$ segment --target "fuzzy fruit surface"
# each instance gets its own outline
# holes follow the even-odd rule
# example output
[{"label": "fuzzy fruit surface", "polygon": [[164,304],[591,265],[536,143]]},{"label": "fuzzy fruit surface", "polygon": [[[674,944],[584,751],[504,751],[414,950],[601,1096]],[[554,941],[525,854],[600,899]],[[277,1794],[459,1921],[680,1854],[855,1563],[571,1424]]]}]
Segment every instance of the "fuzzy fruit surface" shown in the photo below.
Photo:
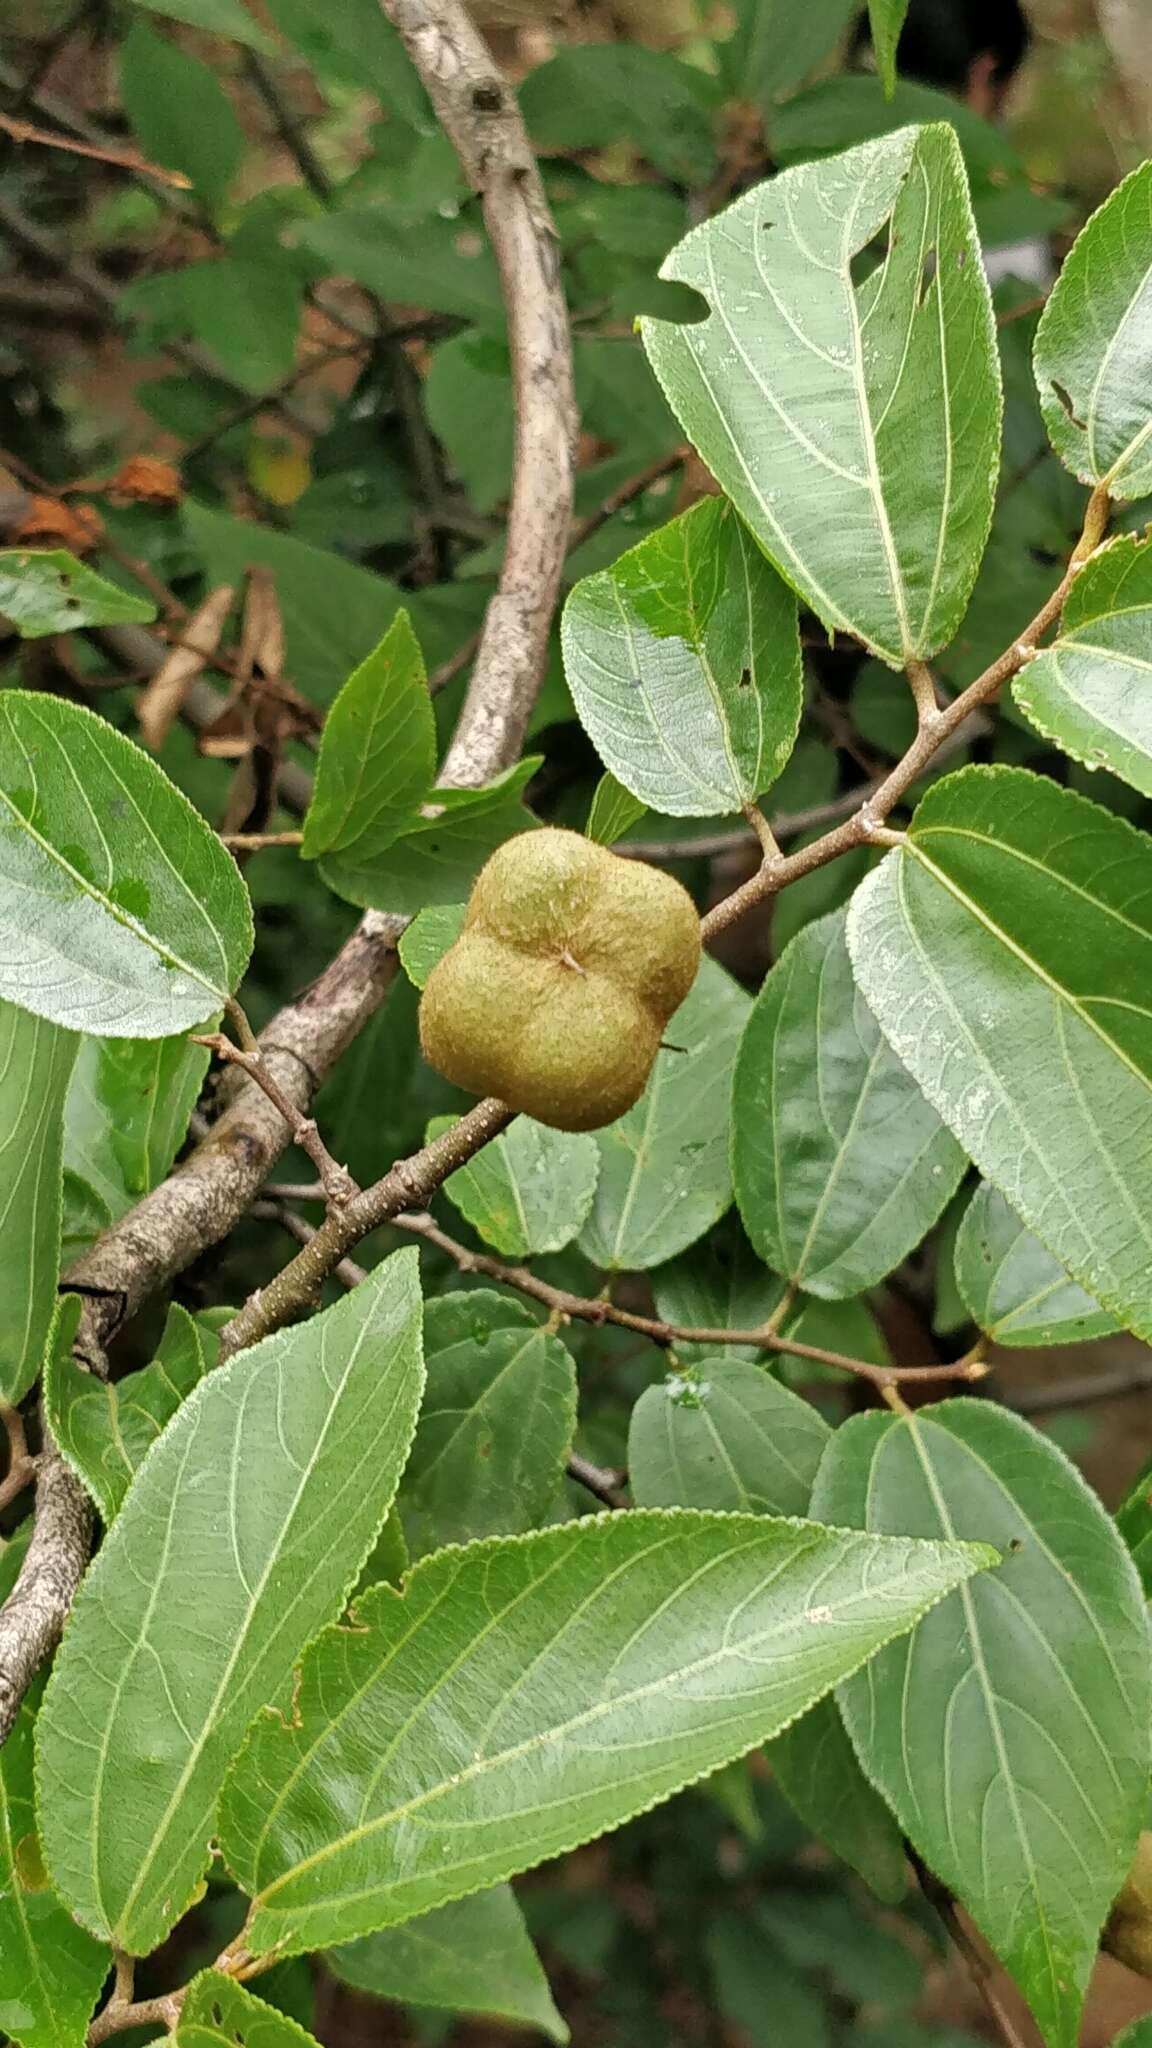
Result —
[{"label": "fuzzy fruit surface", "polygon": [[1135,1856],[1124,1887],[1115,1903],[1105,1931],[1102,1946],[1130,1968],[1146,1976],[1152,1976],[1152,1831],[1145,1830],[1140,1836]]},{"label": "fuzzy fruit surface", "polygon": [[699,920],[693,901],[678,882],[650,866],[622,858],[572,831],[547,828],[515,837],[496,851],[475,881],[460,936],[431,972],[420,1005],[420,1035],[425,1057],[443,1076],[474,1093],[498,1097],[516,1110],[558,1130],[585,1131],[615,1121],[641,1096],[665,1026],[694,983],[700,956]]}]

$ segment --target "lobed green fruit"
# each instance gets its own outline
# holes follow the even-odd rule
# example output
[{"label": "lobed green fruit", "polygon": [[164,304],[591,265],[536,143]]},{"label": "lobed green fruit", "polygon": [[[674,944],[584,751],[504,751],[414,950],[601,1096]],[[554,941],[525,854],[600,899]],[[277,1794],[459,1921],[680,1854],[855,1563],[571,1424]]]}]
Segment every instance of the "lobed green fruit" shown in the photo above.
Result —
[{"label": "lobed green fruit", "polygon": [[1152,1976],[1152,1831],[1144,1830],[1139,1839],[1134,1859],[1124,1886],[1112,1909],[1102,1940],[1102,1947],[1131,1969],[1146,1976]]},{"label": "lobed green fruit", "polygon": [[475,881],[460,936],[429,975],[420,1006],[420,1037],[425,1057],[443,1076],[476,1094],[495,1096],[546,1125],[568,1131],[590,1130],[619,1118],[642,1094],[668,1020],[692,987],[700,960],[699,917],[681,884],[648,865],[622,858],[573,832],[547,827],[509,840],[491,857]]}]

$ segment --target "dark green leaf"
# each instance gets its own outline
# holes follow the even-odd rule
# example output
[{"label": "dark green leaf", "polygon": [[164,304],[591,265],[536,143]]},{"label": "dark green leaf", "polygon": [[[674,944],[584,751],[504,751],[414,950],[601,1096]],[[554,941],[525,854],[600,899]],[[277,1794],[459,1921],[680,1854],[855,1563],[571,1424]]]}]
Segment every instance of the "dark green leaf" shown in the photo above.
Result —
[{"label": "dark green leaf", "polygon": [[1119,1531],[1131,1554],[1142,1581],[1146,1595],[1152,1596],[1152,1463],[1142,1471],[1116,1515]]},{"label": "dark green leaf", "polygon": [[808,4],[797,6],[794,0],[736,0],[736,33],[723,48],[725,69],[734,93],[766,107],[777,96],[796,86],[823,59],[848,28],[855,11],[855,0],[808,0]]},{"label": "dark green leaf", "polygon": [[954,1254],[957,1283],[969,1315],[997,1343],[1009,1346],[1043,1346],[1077,1342],[1114,1332],[1119,1324],[1069,1277],[997,1190],[984,1181],[973,1196],[957,1231]]},{"label": "dark green leaf", "polygon": [[600,779],[594,792],[586,827],[586,835],[600,844],[608,846],[613,844],[646,814],[647,807],[622,786],[611,773],[605,773]]},{"label": "dark green leaf", "polygon": [[422,1382],[417,1254],[405,1250],[378,1266],[354,1292],[324,1314],[264,1341],[210,1374],[182,1405],[146,1460],[78,1595],[38,1722],[38,1765],[46,1852],[54,1878],[78,1920],[132,1953],[149,1953],[200,1892],[221,1779],[254,1712],[284,1689],[303,1644],[339,1609],[385,1517],[410,1443]]},{"label": "dark green leaf", "polygon": [[197,811],[148,757],[103,720],[83,708],[46,695],[7,690],[0,698],[0,935],[6,963],[0,974],[0,994],[60,1024],[98,1034],[161,1038],[193,1026],[228,1000],[247,963],[252,943],[251,905],[234,861]]},{"label": "dark green leaf", "polygon": [[91,1495],[106,1525],[112,1522],[147,1451],[207,1370],[215,1349],[204,1330],[178,1305],[172,1304],[153,1363],[115,1382],[101,1381],[77,1365],[71,1353],[78,1302],[71,1296],[72,1313],[63,1312],[45,1363],[44,1396],[47,1415],[59,1447]]},{"label": "dark green leaf", "polygon": [[341,0],[336,8],[323,0],[264,0],[269,14],[284,38],[300,51],[317,73],[359,93],[372,92],[416,128],[432,119],[426,97],[399,37],[384,16],[376,0]]},{"label": "dark green leaf", "polygon": [[875,1894],[887,1903],[897,1903],[907,1892],[906,1862],[901,1833],[889,1809],[864,1774],[850,1742],[836,1700],[827,1697],[769,1744],[766,1755],[779,1785],[793,1808],[820,1839],[863,1877]]},{"label": "dark green leaf", "polygon": [[1101,1304],[1139,1334],[1152,1335],[1152,1030],[1147,991],[1152,982],[1152,843],[1116,817],[1049,781],[1017,769],[968,768],[939,782],[922,800],[904,842],[858,890],[849,915],[848,936],[856,978],[891,1044],[972,1158],[1065,1269]]},{"label": "dark green leaf", "polygon": [[447,1544],[530,1530],[544,1521],[560,1489],[576,1423],[576,1372],[568,1349],[521,1303],[483,1288],[436,1297],[425,1305],[424,1335],[427,1383],[416,1433],[398,1497],[399,1513],[410,1555],[416,1557]]},{"label": "dark green leaf", "polygon": [[887,96],[892,97],[896,83],[897,47],[908,9],[909,0],[867,0],[872,44],[878,70]]},{"label": "dark green leaf", "polygon": [[0,2027],[17,2048],[84,2048],[88,2023],[113,1960],[108,1948],[77,1926],[53,1891],[44,1870],[35,1816],[33,1769],[34,1711],[26,1702],[0,1750]]},{"label": "dark green leaf", "polygon": [[[899,131],[832,159],[787,170],[691,233],[668,258],[660,274],[697,288],[711,307],[707,320],[678,327],[645,319],[641,327],[650,358],[681,424],[779,569],[828,627],[851,631],[893,667],[932,653],[953,638],[971,591],[990,525],[999,443],[999,376],[991,308],[956,135],[945,125]],[[888,254],[861,284],[854,282],[853,261],[886,231]]]},{"label": "dark green leaf", "polygon": [[356,848],[323,856],[319,871],[334,892],[359,906],[412,917],[428,905],[453,905],[467,895],[475,875],[492,852],[513,834],[533,828],[537,822],[521,803],[522,791],[539,765],[539,757],[528,757],[484,789],[460,791],[438,790],[429,791],[428,804],[442,807],[438,816],[418,818],[382,852],[361,859]]},{"label": "dark green leaf", "polygon": [[157,614],[153,602],[132,595],[96,574],[65,549],[20,549],[0,549],[0,615],[25,639],[40,638],[89,626],[151,621]]},{"label": "dark green leaf", "polygon": [[545,152],[616,146],[625,138],[671,179],[690,186],[706,183],[717,161],[714,131],[717,96],[715,84],[701,69],[685,64],[671,54],[624,42],[588,43],[570,45],[528,74],[519,92],[522,111],[534,143]]},{"label": "dark green leaf", "polygon": [[[237,118],[215,72],[188,51],[137,21],[131,26],[120,49],[120,89],[124,108],[145,153],[160,164],[185,174],[206,206],[214,212],[223,204],[243,154],[245,140]],[[245,15],[247,11],[237,6],[235,13]]]},{"label": "dark green leaf", "polygon": [[853,981],[841,912],[807,926],[788,946],[753,1004],[736,1063],[733,1096],[733,1168],[736,1196],[749,1238],[768,1265],[811,1293],[827,1298],[852,1296],[875,1284],[906,1257],[937,1219],[965,1171],[965,1156],[885,1039]]},{"label": "dark green leaf", "polygon": [[407,613],[401,610],[372,654],[354,671],[332,704],[325,722],[312,800],[305,820],[302,853],[307,859],[338,851],[363,862],[388,849],[429,791],[434,776],[436,751],[435,725],[423,662]]},{"label": "dark green leaf", "polygon": [[1089,559],[1073,584],[1065,602],[1060,636],[1027,664],[1013,682],[1013,697],[1032,724],[1069,754],[1092,769],[1103,766],[1147,796],[1152,794],[1152,718],[1148,680],[1152,665],[1152,543],[1127,534]]},{"label": "dark green leaf", "polygon": [[[783,1281],[764,1267],[740,1232],[731,1234],[719,1242],[714,1238],[694,1246],[651,1274],[658,1316],[681,1327],[753,1329],[764,1323],[777,1307],[783,1292]],[[680,1362],[703,1362],[715,1355],[715,1346],[677,1341],[676,1354]],[[750,1361],[761,1355],[762,1347],[725,1346],[728,1357]]]},{"label": "dark green leaf", "polygon": [[272,255],[254,259],[226,252],[206,261],[136,279],[121,291],[121,309],[160,343],[175,338],[195,340],[209,350],[220,371],[238,388],[257,394],[289,375],[295,360],[302,299],[301,282],[291,262],[277,249]]},{"label": "dark green leaf", "polygon": [[758,1367],[720,1354],[712,1361],[648,1387],[633,1408],[628,1438],[628,1467],[633,1497],[639,1507],[687,1507],[787,1515],[804,1515],[829,1429],[814,1408]]},{"label": "dark green leaf", "polygon": [[708,1931],[707,1947],[719,2010],[755,2048],[780,2048],[785,2041],[789,2048],[831,2048],[832,2036],[826,2003],[815,1987],[785,1961],[773,1944],[766,1942],[764,1930],[747,1916],[727,1913],[719,1917]]},{"label": "dark green leaf", "polygon": [[64,1243],[66,1264],[166,1175],[182,1143],[209,1063],[209,1053],[185,1036],[154,1040],[85,1037],[81,1040],[66,1103],[64,1141]]},{"label": "dark green leaf", "polygon": [[1152,163],[1145,163],[1124,180],[1090,219],[1068,255],[1042,315],[1035,341],[1034,364],[1041,405],[1052,444],[1064,464],[1084,481],[1105,486],[1113,497],[1137,498],[1152,490],[1152,342],[1148,310],[1152,307]]},{"label": "dark green leaf", "polygon": [[435,217],[406,227],[398,224],[385,207],[345,208],[297,225],[291,239],[333,271],[348,276],[382,297],[491,326],[500,323],[502,310],[497,270],[490,249],[477,229],[462,233],[460,223]]},{"label": "dark green leaf", "polygon": [[274,42],[258,24],[242,0],[132,0],[132,4],[152,13],[225,37],[268,54],[277,54]]},{"label": "dark green leaf", "polygon": [[726,501],[709,496],[616,560],[611,568],[576,585],[565,607],[562,630],[566,674],[577,712],[605,765],[640,802],[668,815],[720,816],[749,805],[775,780],[791,752],[800,718],[801,681],[795,600]]},{"label": "dark green leaf", "polygon": [[72,1070],[81,1041],[75,1034],[0,1000],[0,1235],[4,1248],[4,1283],[0,1290],[0,1400],[15,1406],[39,1374],[55,1310],[61,1248],[62,1176],[65,1106]]},{"label": "dark green leaf", "polygon": [[171,2040],[173,2048],[295,2048],[319,2048],[319,2044],[301,2026],[249,1992],[233,1978],[214,1971],[206,1971],[192,1980]]},{"label": "dark green leaf", "polygon": [[433,349],[423,392],[428,420],[478,511],[489,511],[507,496],[511,481],[513,446],[514,408],[507,345],[494,335],[472,331],[451,337]]},{"label": "dark green leaf", "polygon": [[324,1961],[338,1978],[356,1988],[408,2004],[462,2013],[495,2015],[528,2025],[565,2044],[569,2033],[553,2002],[546,1979],[511,1888],[502,1886],[443,1906],[398,1926],[329,1951]]},{"label": "dark green leaf", "polygon": [[951,1598],[904,1642],[881,1651],[864,1674],[840,1688],[840,1702],[856,1752],[921,1855],[969,1912],[1030,2003],[1050,2048],[1075,2048],[1081,2006],[1102,1922],[1127,1870],[1143,1815],[1148,1775],[1149,1641],[1139,1582],[1109,1517],[1062,1454],[1021,1420],[991,1403],[958,1399],[903,1417],[877,1414],[854,1418],[834,1434],[817,1479],[812,1510],[839,1523],[947,1537],[975,1528],[1004,1554],[999,1569]]},{"label": "dark green leaf", "polygon": [[221,1809],[221,1842],[230,1867],[256,1904],[245,1937],[255,1953],[321,1946],[403,1920],[558,1854],[632,1816],[771,1735],[992,1554],[977,1546],[894,1544],[886,1549],[847,1533],[763,1517],[636,1511],[583,1519],[534,1534],[440,1552],[415,1566],[402,1595],[377,1587],[356,1605],[357,1628],[327,1630],[305,1658],[293,1725],[267,1715],[257,1723],[229,1779]]},{"label": "dark green leaf", "polygon": [[727,1128],[733,1063],[750,1004],[744,992],[716,963],[705,955],[694,988],[666,1027],[665,1041],[641,1100],[618,1122],[595,1134],[602,1161],[595,1202],[579,1241],[582,1250],[597,1264],[612,1269],[646,1268],[665,1262],[694,1242],[722,1215],[732,1201]]},{"label": "dark green leaf", "polygon": [[[586,1220],[594,1198],[600,1163],[599,1149],[592,1135],[556,1131],[520,1115],[495,1139],[445,1181],[443,1191],[482,1238],[504,1256],[514,1259],[562,1249],[575,1237]],[[431,1121],[428,1138],[442,1134],[456,1119],[445,1117]]]}]

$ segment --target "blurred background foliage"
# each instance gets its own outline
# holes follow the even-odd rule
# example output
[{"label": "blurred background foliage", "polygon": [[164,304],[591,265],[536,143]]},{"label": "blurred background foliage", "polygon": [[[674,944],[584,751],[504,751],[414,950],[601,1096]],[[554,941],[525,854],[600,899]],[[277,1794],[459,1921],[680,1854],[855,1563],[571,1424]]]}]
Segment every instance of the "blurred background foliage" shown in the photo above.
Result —
[{"label": "blurred background foliage", "polygon": [[[459,710],[474,635],[498,570],[512,450],[512,405],[501,295],[479,215],[398,40],[373,0],[28,0],[8,14],[0,65],[0,525],[11,540],[64,545],[160,607],[160,627],[0,643],[1,679],[87,701],[133,732],[140,707],[168,770],[221,829],[272,831],[296,822],[276,801],[277,775],[307,765],[328,702],[403,603],[420,637],[444,734]],[[688,227],[770,172],[920,119],[950,118],[962,143],[998,306],[1007,398],[1003,471],[994,531],[966,623],[939,670],[952,687],[971,679],[1038,607],[1080,525],[1082,493],[1049,452],[1028,367],[1032,329],[1061,256],[1088,211],[1152,146],[1152,41],[1146,0],[911,0],[888,97],[854,0],[474,0],[498,60],[516,82],[553,208],[572,323],[582,423],[570,579],[602,566],[711,486],[681,439],[633,331],[639,313],[693,318],[695,296],[658,276],[662,258]],[[518,1888],[576,2042],[649,2048],[959,2048],[982,2037],[982,2008],[919,1894],[878,1900],[804,1830],[756,1757]],[[903,680],[811,629],[804,734],[772,797],[789,830],[900,755],[914,718]],[[365,1181],[422,1141],[427,1120],[460,1102],[417,1058],[414,989],[402,978],[319,1102],[329,1145]],[[1009,1383],[1114,1503],[1149,1452],[1128,1396],[1149,1379],[1145,1353],[1119,1336],[1093,1347],[1115,1398],[1085,1407],[1050,1384],[1068,1371],[1039,1351],[1013,1352]],[[969,1327],[950,1272],[957,1207],[878,1299],[811,1307],[808,1341],[870,1355],[920,1356]],[[350,908],[303,881],[294,853],[270,849],[246,863],[259,921],[249,1003],[257,1023],[317,972],[354,922]],[[260,1984],[328,2043],[504,2043],[510,2029],[445,2011],[383,2003],[298,1960]],[[659,1361],[624,1332],[572,1329],[581,1372],[586,1454],[620,1464],[628,1413]],[[555,651],[528,740],[543,759],[528,795],[541,817],[582,826],[600,767],[574,719]],[[750,985],[802,924],[845,901],[870,858],[864,851],[818,871],[732,934],[722,957]],[[740,819],[704,838],[697,823],[647,816],[631,830],[705,899],[732,887],[754,858]],[[243,1297],[287,1247],[266,1221],[249,1223],[181,1283],[192,1307]],[[1051,753],[1007,704],[966,736],[976,758],[1035,762],[1128,814],[1143,800]],[[693,1318],[737,1293],[748,1254],[725,1223],[690,1272]],[[1090,2048],[1150,2002],[1140,1980],[1105,1962],[1084,2039]],[[236,1900],[218,1890],[177,1934],[183,1970],[228,1934]],[[143,694],[167,642],[182,642],[203,600],[195,660],[164,706]],[[591,1293],[598,1276],[574,1249],[539,1263],[544,1275]],[[667,1314],[685,1280],[667,1267],[655,1292]],[[88,146],[83,157],[28,137],[29,128]],[[147,1970],[166,1985],[173,1961],[162,1953]],[[855,1396],[828,1383],[830,1413]]]}]

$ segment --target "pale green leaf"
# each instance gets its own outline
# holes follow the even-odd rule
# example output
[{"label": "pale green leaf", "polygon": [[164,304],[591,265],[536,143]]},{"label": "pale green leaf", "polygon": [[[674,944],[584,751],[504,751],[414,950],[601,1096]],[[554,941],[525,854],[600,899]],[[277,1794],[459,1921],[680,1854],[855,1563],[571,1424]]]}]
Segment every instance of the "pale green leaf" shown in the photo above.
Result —
[{"label": "pale green leaf", "polygon": [[1034,366],[1043,414],[1054,449],[1068,468],[1086,482],[1104,485],[1113,497],[1136,498],[1152,490],[1152,162],[1147,161],[1126,178],[1088,221],[1066,259],[1040,319],[1034,346]]},{"label": "pale green leaf", "polygon": [[208,31],[268,54],[276,54],[276,45],[250,13],[243,0],[132,0],[132,4],[152,14],[158,14],[196,28]]},{"label": "pale green leaf", "polygon": [[215,71],[179,43],[155,33],[141,21],[135,21],[120,45],[120,92],[124,108],[142,148],[151,159],[186,176],[205,205],[213,211],[223,205],[244,152],[244,132]]},{"label": "pale green leaf", "polygon": [[108,1948],[76,1925],[50,1886],[44,1870],[35,1817],[33,1770],[34,1712],[26,1702],[0,1750],[0,2029],[19,2048],[84,2048],[89,2021],[112,1962]]},{"label": "pale green leaf", "polygon": [[252,946],[252,908],[234,861],[198,812],[149,757],[95,714],[61,699],[6,689],[0,702],[0,994],[58,1024],[98,1034],[160,1038],[192,1027],[227,1000],[244,971]]},{"label": "pale green leaf", "polygon": [[777,777],[788,758],[799,727],[801,676],[795,600],[726,500],[709,496],[620,557],[607,569],[576,584],[561,621],[565,671],[577,713],[605,765],[640,802],[666,815],[721,816],[753,802]]},{"label": "pale green leaf", "polygon": [[438,808],[438,816],[417,818],[401,830],[385,850],[363,855],[357,846],[323,856],[319,871],[333,891],[352,903],[396,915],[413,916],[427,906],[453,905],[466,896],[477,872],[493,851],[513,834],[534,828],[537,821],[521,802],[524,787],[538,767],[540,756],[526,758],[483,789],[429,791],[428,804]]},{"label": "pale green leaf", "polygon": [[61,1451],[88,1490],[106,1524],[112,1522],[145,1455],[185,1399],[204,1376],[216,1352],[208,1334],[180,1307],[172,1303],[155,1357],[149,1365],[114,1382],[99,1380],[76,1363],[70,1350],[75,1333],[76,1297],[71,1297],[73,1314],[62,1313],[44,1365],[44,1398],[47,1417]]},{"label": "pale green leaf", "polygon": [[736,1197],[750,1240],[768,1265],[811,1293],[828,1299],[853,1296],[876,1284],[905,1258],[936,1221],[965,1171],[966,1157],[887,1042],[853,982],[841,911],[807,926],[789,945],[767,978],[752,1008],[736,1064],[733,1093],[733,1169]]},{"label": "pale green leaf", "polygon": [[1042,1346],[1077,1342],[1114,1332],[1120,1325],[1075,1283],[1021,1220],[997,1190],[984,1181],[965,1210],[956,1235],[954,1257],[957,1284],[968,1314],[989,1337],[1006,1346]]},{"label": "pale green leaf", "polygon": [[[600,1166],[599,1148],[591,1135],[556,1131],[520,1115],[504,1131],[443,1183],[443,1192],[485,1241],[512,1260],[564,1248],[581,1229],[592,1207]],[[427,1133],[429,1139],[443,1134],[456,1120],[450,1116],[433,1119]]]},{"label": "pale green leaf", "polygon": [[1076,1471],[1052,1444],[1011,1413],[991,1403],[959,1399],[904,1417],[876,1414],[855,1418],[833,1435],[813,1493],[813,1511],[843,1524],[946,1538],[977,1530],[1004,1554],[1000,1568],[951,1597],[906,1640],[885,1650],[838,1694],[848,1731],[862,1763],[920,1854],[965,1907],[1028,2000],[1050,2048],[1076,2048],[1080,2012],[1104,1917],[1126,1873],[1143,1815],[1148,1777],[1149,1641],[1140,1584],[1114,1526]]},{"label": "pale green leaf", "polygon": [[319,2048],[313,2036],[297,2023],[250,1992],[230,1977],[209,1969],[192,1980],[175,2030],[171,2037],[172,2048]]},{"label": "pale green leaf", "polygon": [[722,1355],[686,1374],[670,1374],[662,1383],[648,1387],[633,1408],[628,1437],[628,1470],[633,1496],[638,1507],[685,1507],[787,1515],[805,1514],[816,1472],[829,1434],[828,1425],[810,1404],[772,1378],[765,1369]]},{"label": "pale green leaf", "polygon": [[[832,158],[787,170],[696,229],[670,255],[660,274],[692,286],[709,302],[708,319],[677,327],[647,319],[641,325],[651,360],[682,425],[779,570],[828,626],[852,633],[895,668],[950,642],[963,614],[989,531],[999,448],[1000,387],[991,308],[956,133],[940,124],[900,130]],[[860,284],[854,280],[854,262],[884,235],[887,254]]]},{"label": "pale green leaf", "polygon": [[359,1989],[403,2003],[462,2013],[500,2016],[536,2028],[560,2044],[568,2041],[568,2031],[553,2002],[548,1984],[511,1888],[502,1886],[439,1907],[432,1912],[326,1953],[325,1963],[339,1979]]},{"label": "pale green leaf", "polygon": [[646,1268],[669,1260],[701,1236],[726,1211],[732,1196],[728,1149],[728,1119],[733,1063],[750,1004],[747,995],[713,960],[704,956],[694,987],[666,1027],[665,1041],[641,1100],[618,1122],[595,1134],[601,1162],[595,1201],[578,1243],[594,1263],[609,1268]]},{"label": "pale green leaf", "polygon": [[1118,539],[1087,561],[1066,597],[1060,636],[1026,665],[1013,682],[1013,698],[1034,726],[1088,768],[1104,767],[1148,796],[1152,790],[1152,542],[1129,535]]},{"label": "pale green leaf", "polygon": [[896,81],[897,48],[910,0],[868,0],[869,21],[873,50],[878,70],[887,96],[891,96],[895,89]]},{"label": "pale green leaf", "polygon": [[[716,1329],[755,1329],[766,1321],[779,1304],[785,1283],[764,1267],[740,1232],[727,1232],[697,1244],[651,1274],[657,1314],[664,1320],[682,1327]],[[716,1346],[677,1341],[676,1356],[683,1363],[707,1361],[715,1354]],[[729,1345],[724,1348],[728,1357],[749,1361],[760,1357],[763,1347]]]},{"label": "pale green leaf", "polygon": [[217,1795],[227,1765],[257,1708],[281,1694],[303,1645],[337,1612],[386,1516],[410,1443],[422,1382],[417,1254],[404,1250],[377,1267],[353,1293],[323,1314],[241,1353],[200,1382],[148,1455],[77,1597],[38,1723],[38,1767],[48,1867],[77,1919],[131,1953],[150,1953],[196,1896],[207,1864]]},{"label": "pale green leaf", "polygon": [[449,903],[429,907],[418,912],[401,936],[398,949],[402,964],[409,978],[417,989],[422,989],[436,963],[461,934],[466,905]]},{"label": "pale green leaf", "polygon": [[0,1291],[0,1400],[15,1405],[39,1374],[55,1308],[61,1249],[62,1173],[65,1103],[80,1040],[75,1034],[0,1000],[0,1239],[4,1248],[4,1279]]},{"label": "pale green leaf", "polygon": [[645,815],[647,807],[622,786],[612,774],[606,772],[600,779],[594,792],[586,827],[586,835],[597,843],[608,846],[612,845],[634,824]]},{"label": "pale green leaf", "polygon": [[923,798],[904,841],[860,887],[849,913],[848,936],[855,975],[888,1040],[974,1161],[1069,1274],[1136,1333],[1152,1337],[1152,840],[1105,810],[1043,778],[1016,769],[968,768],[941,781]]},{"label": "pale green leaf", "polygon": [[820,1839],[864,1878],[877,1897],[896,1904],[907,1892],[907,1867],[901,1832],[883,1800],[865,1776],[849,1740],[836,1700],[830,1696],[817,1704],[773,1741],[765,1752],[776,1780],[792,1807]]},{"label": "pale green leaf", "polygon": [[133,596],[95,573],[65,549],[34,550],[22,548],[0,550],[0,615],[24,640],[68,632],[87,626],[151,621],[157,614],[153,602]]},{"label": "pale green leaf", "polygon": [[534,1534],[440,1552],[416,1566],[402,1595],[377,1587],[358,1603],[355,1630],[327,1630],[304,1659],[294,1725],[262,1716],[229,1778],[221,1806],[221,1844],[229,1864],[255,1904],[245,1937],[255,1953],[321,1946],[400,1921],[552,1857],[640,1812],[775,1733],[993,1554],[979,1546],[862,1543],[852,1534],[773,1518],[634,1511],[579,1520]]},{"label": "pale green leaf", "polygon": [[66,1103],[64,1135],[64,1245],[67,1264],[166,1175],[184,1138],[209,1062],[209,1052],[182,1035],[155,1040],[82,1037]]},{"label": "pale green leaf", "polygon": [[351,676],[334,701],[325,721],[312,799],[304,824],[302,852],[307,859],[338,851],[363,862],[388,849],[431,789],[435,769],[436,747],[435,723],[422,657],[406,611],[398,613],[377,647]]},{"label": "pale green leaf", "polygon": [[396,1503],[410,1556],[415,1557],[448,1543],[464,1543],[489,1535],[523,1533],[544,1522],[559,1492],[576,1425],[576,1369],[566,1346],[522,1303],[482,1288],[440,1296],[426,1302],[424,1340],[427,1379],[422,1409]]}]

